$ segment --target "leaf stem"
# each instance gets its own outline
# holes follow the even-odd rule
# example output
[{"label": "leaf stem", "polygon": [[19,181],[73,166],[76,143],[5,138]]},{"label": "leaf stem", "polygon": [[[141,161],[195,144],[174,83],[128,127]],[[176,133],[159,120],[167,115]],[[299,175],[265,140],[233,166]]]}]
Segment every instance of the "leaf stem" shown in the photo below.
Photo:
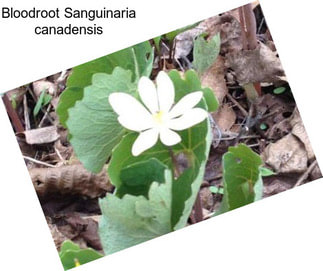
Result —
[{"label": "leaf stem", "polygon": [[173,148],[169,148],[169,152],[172,160],[173,168],[174,172],[173,172],[176,179],[180,176],[180,171],[179,166],[177,162],[177,160],[172,149]]}]

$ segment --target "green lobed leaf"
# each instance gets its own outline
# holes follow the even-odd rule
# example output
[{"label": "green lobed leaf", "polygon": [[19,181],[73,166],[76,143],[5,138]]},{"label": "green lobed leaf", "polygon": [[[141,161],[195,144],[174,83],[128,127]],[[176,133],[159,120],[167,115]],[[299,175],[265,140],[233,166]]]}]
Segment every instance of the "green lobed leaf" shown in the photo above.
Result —
[{"label": "green lobed leaf", "polygon": [[262,195],[263,182],[262,181],[260,168],[262,164],[262,161],[259,155],[252,151],[250,148],[243,144],[239,144],[237,147],[229,147],[228,152],[223,157],[223,176],[224,194],[220,209],[220,210],[217,214],[223,213],[248,204],[257,200],[261,199]]},{"label": "green lobed leaf", "polygon": [[62,243],[61,249],[59,253],[60,259],[64,268],[64,270],[67,270],[76,267],[75,261],[76,263],[76,261],[80,263],[81,265],[92,261],[100,258],[104,256],[91,248],[83,249],[82,249],[76,244],[69,240],[67,240]]},{"label": "green lobed leaf", "polygon": [[204,73],[215,61],[220,51],[220,47],[221,43],[219,34],[216,34],[210,41],[206,41],[203,36],[199,36],[194,42],[193,53],[193,63],[192,63],[195,70],[200,74]]},{"label": "green lobed leaf", "polygon": [[138,195],[142,195],[148,198],[148,192],[150,187],[153,182],[157,182],[160,183],[164,182],[164,172],[167,167],[158,160],[154,158],[144,161],[138,162],[126,167],[121,170],[120,175],[121,185],[118,187],[116,195],[122,198],[125,194]]},{"label": "green lobed leaf", "polygon": [[59,117],[61,124],[66,127],[66,122],[68,118],[68,109],[74,107],[75,103],[83,98],[84,90],[85,87],[91,85],[92,76],[97,73],[104,73],[111,74],[117,66],[132,72],[131,79],[133,82],[137,82],[141,76],[150,76],[152,69],[154,56],[153,55],[153,50],[149,42],[147,41],[119,51],[80,65],[73,68],[73,72],[69,77],[67,81],[67,86],[64,92],[61,94],[59,103],[57,109],[57,113]]},{"label": "green lobed leaf", "polygon": [[175,85],[176,91],[176,101],[178,101],[180,97],[182,97],[188,93],[200,90],[203,91],[204,98],[206,102],[207,106],[207,110],[210,112],[213,112],[217,110],[219,105],[218,102],[217,98],[215,97],[214,93],[211,88],[206,87],[202,87],[201,84],[200,80],[197,74],[194,70],[187,70],[182,78],[179,72],[175,70],[171,70],[169,73],[170,78],[171,78]]},{"label": "green lobed leaf", "polygon": [[160,45],[162,38],[162,36],[158,36],[154,38],[153,37],[154,44],[156,48],[157,52],[160,52]]},{"label": "green lobed leaf", "polygon": [[132,72],[116,67],[111,75],[102,73],[94,74],[92,80],[92,84],[84,89],[84,96],[82,100],[76,102],[75,106],[69,110],[69,118],[66,123],[71,136],[70,141],[77,156],[87,170],[96,173],[100,171],[110,155],[113,147],[119,142],[124,133],[124,129],[117,120],[117,116],[108,101],[109,95],[114,92],[125,92],[131,94],[135,93],[136,89],[136,84],[131,81]]},{"label": "green lobed leaf", "polygon": [[172,179],[170,170],[164,169],[164,183],[153,182],[149,190],[148,199],[143,196],[135,196],[127,194],[121,199],[115,195],[109,194],[104,198],[99,200],[100,207],[102,212],[102,216],[99,225],[99,233],[103,248],[106,254],[110,254],[165,234],[171,231],[171,199]]},{"label": "green lobed leaf", "polygon": [[[181,155],[187,160],[188,166],[176,180],[174,180],[172,188],[172,210],[171,208],[172,226],[175,230],[185,226],[193,205],[203,178],[205,166],[211,143],[211,135],[209,121],[205,121],[184,131],[178,132],[183,140],[179,143],[171,148],[175,156]],[[152,158],[157,159],[172,169],[173,164],[170,149],[159,142],[152,148],[148,150],[136,157],[132,156],[131,149],[133,144],[138,135],[137,133],[132,133],[125,136],[114,150],[108,168],[108,172],[111,182],[116,186],[118,195],[118,190],[122,185],[123,181],[121,177],[121,173],[122,169],[139,162],[146,161]],[[194,71],[187,71],[182,79],[178,71],[172,71],[168,74],[174,83],[176,96],[175,101],[179,101],[183,96],[191,92],[201,89],[200,82]],[[198,107],[207,108],[203,99],[198,105]]]}]

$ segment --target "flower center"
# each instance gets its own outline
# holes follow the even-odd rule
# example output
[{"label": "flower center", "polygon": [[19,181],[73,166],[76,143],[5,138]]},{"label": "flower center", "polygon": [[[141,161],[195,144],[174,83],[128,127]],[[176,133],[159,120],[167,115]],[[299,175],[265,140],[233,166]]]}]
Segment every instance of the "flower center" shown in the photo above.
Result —
[{"label": "flower center", "polygon": [[154,114],[153,113],[153,118],[156,123],[160,125],[161,124],[163,124],[165,115],[163,111],[160,111],[158,112]]}]

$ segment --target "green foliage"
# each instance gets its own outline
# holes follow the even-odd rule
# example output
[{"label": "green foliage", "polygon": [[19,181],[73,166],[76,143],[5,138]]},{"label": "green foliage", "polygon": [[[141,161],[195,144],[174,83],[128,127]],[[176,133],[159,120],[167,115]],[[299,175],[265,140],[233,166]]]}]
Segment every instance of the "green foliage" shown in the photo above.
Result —
[{"label": "green foliage", "polygon": [[272,171],[272,170],[265,167],[260,167],[260,172],[261,176],[265,177],[275,175],[276,173]]},{"label": "green foliage", "polygon": [[138,195],[142,195],[148,198],[148,192],[150,187],[153,182],[164,183],[164,172],[167,167],[158,160],[152,157],[151,159],[132,164],[122,169],[120,173],[120,177],[121,183],[118,187],[116,195],[121,198],[124,194]]},{"label": "green foliage", "polygon": [[180,74],[175,70],[173,70],[169,72],[169,75],[175,85],[175,89],[177,86],[176,93],[176,101],[178,101],[180,96],[181,97],[182,97],[190,92],[196,91],[200,90],[203,91],[204,97],[205,100],[207,105],[207,111],[212,112],[216,111],[219,105],[217,100],[212,89],[207,87],[203,88],[201,85],[200,79],[194,70],[190,70],[186,71],[184,77],[182,78]]},{"label": "green foliage", "polygon": [[108,101],[109,95],[114,92],[125,92],[130,94],[134,94],[136,90],[136,84],[131,80],[132,73],[121,68],[117,67],[112,74],[96,73],[92,79],[92,84],[84,89],[84,96],[82,100],[76,102],[75,106],[69,110],[69,118],[66,123],[71,136],[70,141],[77,156],[87,170],[96,173],[100,171],[110,155],[113,147],[119,142],[124,133],[124,129],[119,123],[116,115]]},{"label": "green foliage", "polygon": [[14,110],[15,109],[17,108],[17,101],[16,100],[18,95],[17,94],[13,94],[11,98],[11,104]]},{"label": "green foliage", "polygon": [[149,190],[148,198],[141,196],[125,195],[122,199],[109,193],[104,199],[100,199],[99,203],[102,211],[102,217],[99,224],[99,233],[102,245],[106,254],[110,254],[167,233],[171,231],[171,195],[172,183],[170,170],[164,169],[164,184],[153,182]]},{"label": "green foliage", "polygon": [[157,50],[157,52],[160,52],[160,45],[162,37],[163,36],[158,36],[154,38],[153,37],[154,44]]},{"label": "green foliage", "polygon": [[[180,143],[172,147],[172,151],[160,142],[137,157],[131,154],[131,147],[139,134],[135,133],[126,134],[113,151],[108,169],[108,173],[111,181],[116,187],[115,195],[109,195],[104,199],[105,205],[101,204],[101,208],[104,208],[102,222],[100,226],[100,236],[106,253],[111,253],[152,238],[161,234],[184,227],[190,214],[202,181],[211,143],[211,133],[208,119],[201,123],[179,133],[182,139]],[[158,232],[149,223],[149,227],[154,233],[140,228],[140,233],[133,233],[133,229],[121,227],[129,223],[126,217],[130,215],[129,221],[132,221],[131,227],[138,229],[136,225],[142,220],[134,210],[137,200],[153,201],[155,196],[151,197],[151,191],[157,191],[157,188],[164,189],[163,195],[158,195],[169,202],[167,210],[166,216],[166,210],[157,204],[157,209],[150,214],[155,218],[160,209],[164,212],[162,216],[165,221],[159,220],[157,225],[164,230]],[[198,78],[194,72],[188,70],[182,79],[177,71],[172,71],[169,75],[174,84],[176,96],[175,101],[179,101],[183,96],[201,88]],[[184,159],[189,165],[176,177],[169,173],[167,178],[163,178],[161,173],[174,171],[173,157]],[[196,106],[207,109],[204,99]],[[150,189],[147,198],[147,189],[150,184]],[[133,238],[138,235],[144,238]],[[144,214],[151,212],[145,211]]]},{"label": "green foliage", "polygon": [[203,74],[215,61],[218,56],[220,51],[220,47],[221,43],[219,34],[216,34],[210,41],[206,41],[203,36],[199,36],[194,42],[193,55],[193,63],[192,63],[194,68],[199,74]]},{"label": "green foliage", "polygon": [[34,108],[33,113],[34,116],[37,116],[42,107],[48,105],[52,98],[52,96],[48,94],[46,94],[46,90],[43,90],[40,95],[38,100]]},{"label": "green foliage", "polygon": [[147,41],[119,51],[83,64],[73,68],[73,72],[69,77],[67,81],[67,87],[61,95],[57,111],[61,124],[66,126],[66,122],[69,116],[68,110],[73,107],[77,101],[82,100],[84,93],[84,88],[91,85],[92,76],[97,73],[104,73],[111,74],[116,67],[120,67],[131,72],[131,78],[132,82],[137,82],[141,76],[150,76],[154,57],[152,48],[149,42]]},{"label": "green foliage", "polygon": [[210,186],[209,189],[211,193],[218,194],[222,194],[224,193],[224,189],[216,186]]},{"label": "green foliage", "polygon": [[76,244],[69,240],[66,240],[62,245],[59,254],[59,256],[63,265],[65,271],[66,270],[76,267],[79,264],[84,264],[92,261],[102,257],[105,256],[90,248],[84,249],[80,249],[80,247]]},{"label": "green foliage", "polygon": [[262,130],[266,130],[268,127],[265,123],[261,123],[260,126],[261,131]]},{"label": "green foliage", "polygon": [[278,87],[280,88],[275,88],[273,91],[273,93],[278,95],[279,94],[283,94],[281,93],[285,92],[286,88],[284,87]]},{"label": "green foliage", "polygon": [[223,176],[224,194],[220,209],[220,211],[216,214],[220,214],[237,208],[246,205],[259,199],[261,199],[263,186],[260,168],[262,164],[262,161],[259,155],[253,152],[250,148],[243,144],[240,144],[235,147],[229,147],[229,151],[223,156]]}]

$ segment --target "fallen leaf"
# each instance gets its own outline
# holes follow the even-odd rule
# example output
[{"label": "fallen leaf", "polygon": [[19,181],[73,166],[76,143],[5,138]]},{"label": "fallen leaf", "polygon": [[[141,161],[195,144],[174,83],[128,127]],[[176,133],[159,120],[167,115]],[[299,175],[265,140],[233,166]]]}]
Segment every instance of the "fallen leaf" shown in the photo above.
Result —
[{"label": "fallen leaf", "polygon": [[112,186],[109,181],[107,176],[106,167],[98,174],[89,173],[80,163],[75,165],[63,166],[55,168],[35,168],[28,170],[36,191],[39,196],[44,196],[48,194],[58,193],[62,194],[79,195],[95,198],[103,195],[107,192],[112,190]]},{"label": "fallen leaf", "polygon": [[310,160],[314,159],[315,155],[310,142],[303,123],[298,110],[295,108],[294,112],[290,121],[291,124],[293,128],[292,129],[292,134],[294,135],[303,142],[304,145],[307,152],[308,159]]},{"label": "fallen leaf", "polygon": [[231,129],[231,128],[235,123],[236,119],[236,115],[234,110],[227,104],[223,104],[216,112],[212,114],[215,121],[219,128],[223,131],[227,131]]},{"label": "fallen leaf", "polygon": [[306,151],[303,144],[292,134],[285,135],[286,136],[274,143],[272,143],[267,146],[262,154],[263,161],[271,167],[273,168],[276,173],[300,173],[304,172],[307,168],[307,164],[308,160]]},{"label": "fallen leaf", "polygon": [[200,192],[201,203],[203,208],[208,210],[212,210],[213,206],[214,206],[213,195],[209,188],[210,187],[205,187],[201,189],[200,188],[199,194]]},{"label": "fallen leaf", "polygon": [[57,127],[55,126],[47,126],[49,127],[40,128],[24,131],[25,139],[26,137],[26,142],[31,145],[36,144],[43,144],[50,143],[55,141],[59,138],[59,134],[57,132]]},{"label": "fallen leaf", "polygon": [[201,83],[203,87],[209,87],[214,91],[215,95],[217,98],[220,105],[221,105],[224,98],[227,94],[228,93],[228,89],[226,85],[226,82],[224,77],[225,73],[224,59],[220,56],[219,55],[214,63],[214,64],[203,73],[201,77]]},{"label": "fallen leaf", "polygon": [[50,94],[52,96],[56,94],[57,90],[57,86],[53,83],[49,81],[43,80],[39,80],[41,81],[36,81],[32,83],[33,85],[33,90],[36,96],[39,97],[44,90]]},{"label": "fallen leaf", "polygon": [[215,16],[205,20],[198,26],[206,29],[205,32],[209,33],[209,38],[211,38],[215,35],[220,32],[221,42],[221,51],[220,51],[222,55],[231,52],[236,52],[242,50],[243,46],[242,43],[241,26],[238,20],[233,16],[227,13],[221,15]]},{"label": "fallen leaf", "polygon": [[188,56],[192,50],[193,46],[194,39],[204,32],[205,30],[203,27],[199,27],[199,26],[192,29],[190,29],[181,33],[176,36],[175,41],[175,52],[174,57],[177,59]]},{"label": "fallen leaf", "polygon": [[258,47],[253,50],[244,50],[236,52],[227,53],[226,66],[234,71],[238,82],[242,85],[249,83],[260,82],[264,82],[273,83],[281,81],[281,77],[284,76],[284,71],[282,67],[281,63],[279,59],[273,51],[268,47],[262,43],[259,43]]}]

